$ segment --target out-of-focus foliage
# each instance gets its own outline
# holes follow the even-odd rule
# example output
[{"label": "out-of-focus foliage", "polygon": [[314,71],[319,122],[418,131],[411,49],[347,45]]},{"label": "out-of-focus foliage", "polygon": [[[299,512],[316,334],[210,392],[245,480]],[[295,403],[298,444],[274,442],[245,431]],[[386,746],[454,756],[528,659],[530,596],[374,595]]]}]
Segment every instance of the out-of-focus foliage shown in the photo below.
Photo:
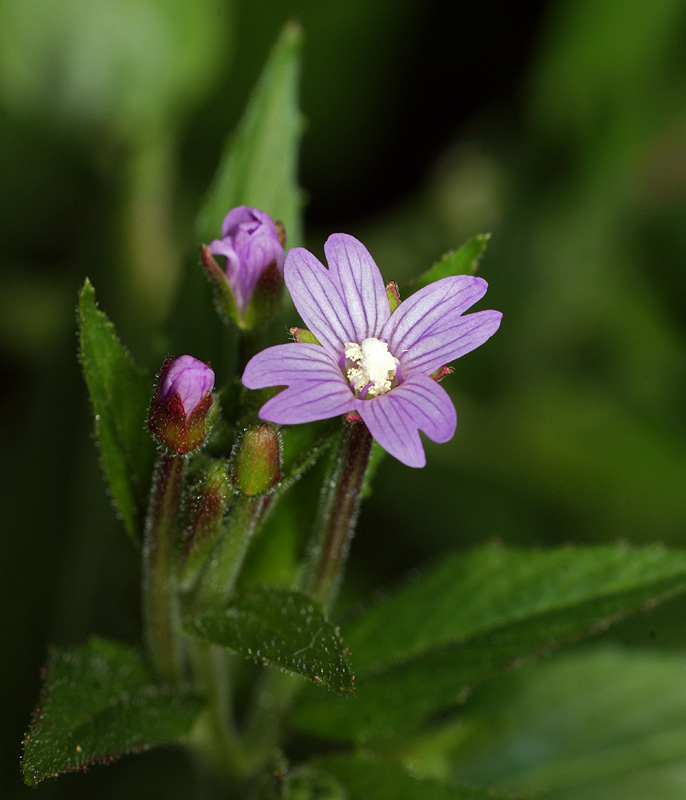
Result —
[{"label": "out-of-focus foliage", "polygon": [[[443,384],[456,401],[460,425],[451,445],[427,445],[429,467],[418,473],[386,459],[365,504],[342,603],[444,550],[498,536],[508,544],[615,541],[683,543],[686,519],[685,326],[686,196],[686,7],[678,0],[559,0],[513,5],[515,19],[498,4],[410,3],[390,14],[381,0],[341,4],[192,2],[2,0],[0,42],[0,349],[7,378],[2,389],[3,502],[5,655],[0,669],[5,717],[0,784],[21,796],[17,746],[36,695],[47,641],[69,646],[92,632],[135,642],[139,615],[136,559],[109,507],[93,446],[86,394],[75,358],[74,310],[77,290],[87,273],[139,364],[156,367],[169,341],[152,332],[173,302],[180,270],[194,267],[193,223],[224,144],[284,22],[297,16],[304,30],[303,110],[309,123],[303,149],[302,182],[310,194],[309,244],[318,253],[327,234],[343,229],[365,240],[386,279],[409,282],[448,250],[483,230],[493,234],[479,272],[490,282],[487,305],[504,311],[502,330],[475,358],[465,357]],[[622,628],[622,638],[654,649],[564,662],[564,655],[533,673],[517,672],[503,689],[522,725],[493,741],[495,687],[481,689],[474,726],[486,728],[490,743],[473,743],[482,755],[439,768],[417,763],[416,773],[488,784],[502,771],[502,787],[553,792],[564,798],[631,797],[625,786],[665,787],[660,796],[678,796],[683,787],[681,753],[656,739],[670,704],[645,697],[657,715],[631,723],[661,752],[675,755],[625,784],[602,775],[591,748],[584,752],[583,709],[596,705],[591,677],[618,690],[602,721],[626,711],[621,686],[669,684],[659,646],[684,647],[683,607],[676,601],[648,624]],[[66,778],[50,796],[138,796],[188,793],[188,765],[172,752],[120,764],[116,770]],[[614,742],[616,727],[604,741],[628,763],[651,751],[638,734],[634,746]],[[311,519],[302,501],[289,508],[293,531],[306,530]],[[553,742],[547,734],[563,716],[579,729]],[[259,567],[265,575],[279,572],[263,540]],[[538,748],[542,741],[561,760],[558,778]],[[675,741],[682,737],[678,692],[673,695]],[[292,557],[289,526],[273,542]],[[195,314],[190,322],[203,336],[213,323]],[[551,699],[566,697],[570,686],[574,697],[557,714]],[[571,772],[589,778],[561,793]]]},{"label": "out-of-focus foliage", "polygon": [[686,699],[684,691],[682,654],[640,651],[631,652],[615,647],[587,649],[539,663],[530,669],[514,672],[488,693],[477,693],[469,722],[452,720],[439,726],[415,751],[406,755],[407,765],[414,774],[478,784],[488,781],[490,785],[528,797],[544,797],[553,800],[598,800],[611,797],[634,800],[652,797],[680,799],[686,790]]}]

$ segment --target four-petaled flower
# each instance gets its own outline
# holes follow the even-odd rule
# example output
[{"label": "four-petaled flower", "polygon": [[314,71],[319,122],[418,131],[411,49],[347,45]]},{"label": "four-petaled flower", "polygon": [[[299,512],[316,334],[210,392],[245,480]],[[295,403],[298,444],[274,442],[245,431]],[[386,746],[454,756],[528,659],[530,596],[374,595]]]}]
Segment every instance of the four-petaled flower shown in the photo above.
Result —
[{"label": "four-petaled flower", "polygon": [[456,412],[447,392],[430,376],[447,363],[483,344],[499,328],[501,313],[490,309],[463,316],[464,312],[484,295],[488,284],[481,278],[463,275],[444,278],[419,290],[402,303],[393,314],[379,269],[362,243],[347,234],[333,234],[324,245],[329,270],[304,248],[290,249],[285,264],[285,282],[300,315],[319,343],[290,343],[271,347],[257,354],[247,364],[241,381],[250,389],[278,386],[288,387],[264,404],[259,413],[262,419],[280,424],[304,423],[356,411],[380,445],[407,466],[422,467],[426,461],[418,430],[437,442],[446,442],[455,434]]},{"label": "four-petaled flower", "polygon": [[259,280],[267,268],[272,264],[280,276],[283,276],[284,261],[283,228],[279,229],[268,213],[259,209],[240,206],[231,210],[223,220],[221,238],[211,242],[209,249],[212,254],[226,256],[225,272],[239,315],[243,317]]}]

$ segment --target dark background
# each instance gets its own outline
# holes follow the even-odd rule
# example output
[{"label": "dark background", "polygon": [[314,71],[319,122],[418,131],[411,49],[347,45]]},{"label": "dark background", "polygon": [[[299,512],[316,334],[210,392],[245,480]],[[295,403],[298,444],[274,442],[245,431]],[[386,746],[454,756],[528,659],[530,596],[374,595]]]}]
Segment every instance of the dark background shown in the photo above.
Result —
[{"label": "dark background", "polygon": [[[166,318],[190,247],[193,219],[219,158],[279,31],[288,19],[299,19],[305,32],[301,104],[306,122],[301,168],[307,243],[318,255],[329,232],[346,231],[365,241],[387,279],[406,280],[475,233],[491,231],[494,238],[480,270],[492,287],[482,305],[504,311],[502,330],[485,347],[456,364],[456,374],[443,383],[458,406],[458,432],[449,446],[427,443],[428,467],[414,472],[389,458],[380,469],[351,554],[350,585],[368,591],[446,550],[499,538],[508,544],[550,545],[568,542],[682,542],[686,515],[684,260],[686,253],[686,6],[682,1],[563,0],[514,4],[450,2],[247,3],[86,0],[3,0],[0,46],[0,323],[3,521],[3,757],[0,785],[24,797],[17,761],[49,645],[77,644],[92,632],[138,642],[138,556],[109,505],[93,441],[87,395],[77,364],[74,307],[85,274],[138,362],[155,371],[156,328]],[[159,753],[41,785],[33,797],[116,797],[190,793],[191,769],[177,753]],[[651,647],[683,645],[683,607],[673,604],[650,626]],[[626,641],[647,642],[649,631],[641,626],[621,632]]]}]

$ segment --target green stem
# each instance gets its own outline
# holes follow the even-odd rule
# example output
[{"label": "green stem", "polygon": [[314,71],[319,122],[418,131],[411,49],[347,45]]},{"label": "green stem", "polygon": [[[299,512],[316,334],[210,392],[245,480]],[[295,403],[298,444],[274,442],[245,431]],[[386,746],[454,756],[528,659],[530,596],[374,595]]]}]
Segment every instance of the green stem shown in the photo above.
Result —
[{"label": "green stem", "polygon": [[194,639],[189,643],[190,659],[196,688],[205,697],[207,704],[204,712],[195,724],[191,739],[193,746],[203,762],[211,766],[216,773],[231,781],[244,774],[243,749],[233,722],[231,691],[229,676],[229,663],[231,656],[222,648]]},{"label": "green stem", "polygon": [[[220,648],[195,640],[190,643],[191,664],[195,683],[198,689],[207,699],[207,709],[194,728],[193,744],[200,756],[229,781],[245,778],[254,766],[255,760],[243,745],[234,724],[230,680],[230,656]],[[241,495],[235,496],[228,518],[213,552],[207,560],[207,568],[198,580],[190,601],[195,615],[207,609],[219,609],[225,606],[232,593],[254,532],[263,519],[272,499],[272,493],[251,497]]]},{"label": "green stem", "polygon": [[327,608],[331,606],[337,594],[354,532],[361,501],[361,490],[369,458],[372,438],[364,422],[346,423],[338,450],[334,455],[329,472],[326,476],[315,523],[315,531],[300,587],[316,598]]},{"label": "green stem", "polygon": [[[371,449],[371,435],[363,422],[346,423],[326,476],[318,509],[312,542],[300,583],[301,590],[315,597],[327,608],[331,606],[338,591],[360,508],[362,487]],[[271,669],[258,686],[248,720],[246,741],[249,748],[262,747],[262,753],[271,753],[278,744],[281,728],[281,722],[291,703],[293,695],[301,683],[295,676]]]},{"label": "green stem", "polygon": [[230,597],[247,552],[253,534],[266,513],[272,498],[271,493],[253,497],[238,496],[231,508],[228,521],[218,543],[215,551],[208,564],[208,569],[199,582],[194,604],[196,610],[222,607]]},{"label": "green stem", "polygon": [[143,609],[146,640],[151,659],[162,679],[172,683],[179,683],[182,678],[182,658],[180,638],[180,613],[177,586],[176,541],[177,519],[185,468],[184,457],[167,452],[161,457],[156,469],[145,533],[143,555]]}]

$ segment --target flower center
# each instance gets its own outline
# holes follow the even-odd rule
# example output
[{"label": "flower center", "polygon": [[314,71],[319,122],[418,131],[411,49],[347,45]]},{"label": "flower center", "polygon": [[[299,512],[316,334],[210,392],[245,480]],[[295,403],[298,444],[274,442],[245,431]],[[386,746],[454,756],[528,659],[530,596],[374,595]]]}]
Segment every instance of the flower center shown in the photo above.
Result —
[{"label": "flower center", "polygon": [[396,373],[400,362],[389,352],[387,343],[377,338],[367,338],[360,344],[352,342],[346,342],[344,351],[345,361],[343,368],[346,376],[356,396],[363,399],[370,398],[386,393],[398,383]]}]

